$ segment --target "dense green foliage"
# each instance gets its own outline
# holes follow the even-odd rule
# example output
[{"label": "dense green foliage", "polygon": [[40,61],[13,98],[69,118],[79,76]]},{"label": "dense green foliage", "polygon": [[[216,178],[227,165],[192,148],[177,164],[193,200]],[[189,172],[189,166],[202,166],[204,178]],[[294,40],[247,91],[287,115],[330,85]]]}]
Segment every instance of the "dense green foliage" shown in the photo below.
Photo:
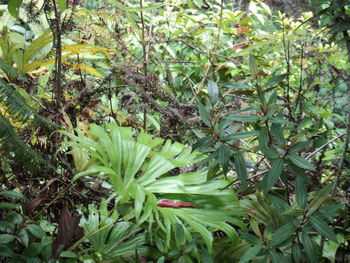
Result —
[{"label": "dense green foliage", "polygon": [[348,143],[350,135],[350,1],[325,0],[299,1],[300,7],[289,1],[196,1],[173,0],[161,1],[73,0],[10,0],[0,6],[0,216],[0,262],[255,262],[350,262],[349,178],[350,170]]}]

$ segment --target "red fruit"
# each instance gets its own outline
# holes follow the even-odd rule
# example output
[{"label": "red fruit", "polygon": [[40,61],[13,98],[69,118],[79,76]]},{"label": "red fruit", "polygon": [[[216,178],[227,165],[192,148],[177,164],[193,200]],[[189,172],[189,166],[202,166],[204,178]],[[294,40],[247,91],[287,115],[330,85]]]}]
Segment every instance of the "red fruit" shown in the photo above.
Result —
[{"label": "red fruit", "polygon": [[178,201],[174,201],[165,199],[166,200],[162,200],[157,203],[157,206],[162,207],[176,207],[174,208],[183,207],[195,207],[190,203]]}]

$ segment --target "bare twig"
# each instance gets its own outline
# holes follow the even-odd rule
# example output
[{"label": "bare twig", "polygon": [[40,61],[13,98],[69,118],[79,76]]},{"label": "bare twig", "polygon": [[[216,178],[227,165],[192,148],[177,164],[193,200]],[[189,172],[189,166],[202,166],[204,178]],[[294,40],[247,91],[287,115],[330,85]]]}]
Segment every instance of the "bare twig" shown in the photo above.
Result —
[{"label": "bare twig", "polygon": [[324,148],[328,146],[328,145],[332,143],[338,139],[344,136],[346,134],[342,134],[340,135],[339,135],[334,138],[326,143],[320,147],[318,148],[307,156],[306,158],[307,160],[311,158],[313,156],[319,152]]}]

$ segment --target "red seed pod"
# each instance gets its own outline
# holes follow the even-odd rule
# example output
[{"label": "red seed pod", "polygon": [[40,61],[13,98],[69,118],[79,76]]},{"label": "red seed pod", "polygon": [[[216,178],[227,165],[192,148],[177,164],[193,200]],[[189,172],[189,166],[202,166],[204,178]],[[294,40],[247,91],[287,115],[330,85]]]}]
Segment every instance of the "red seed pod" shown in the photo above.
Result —
[{"label": "red seed pod", "polygon": [[162,207],[176,207],[174,208],[183,207],[195,207],[190,203],[178,201],[174,201],[165,199],[166,200],[162,200],[157,203],[157,206]]}]

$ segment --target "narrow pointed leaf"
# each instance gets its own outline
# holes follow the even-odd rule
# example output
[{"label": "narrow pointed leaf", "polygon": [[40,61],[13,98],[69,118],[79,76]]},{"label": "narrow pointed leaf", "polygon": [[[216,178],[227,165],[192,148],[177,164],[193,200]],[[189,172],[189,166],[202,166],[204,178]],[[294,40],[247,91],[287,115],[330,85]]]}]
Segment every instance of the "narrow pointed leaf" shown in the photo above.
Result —
[{"label": "narrow pointed leaf", "polygon": [[304,158],[298,155],[292,154],[291,154],[286,157],[296,165],[301,168],[302,168],[314,171],[315,170],[314,166],[310,163]]},{"label": "narrow pointed leaf", "polygon": [[274,161],[270,170],[263,180],[263,183],[264,189],[270,189],[277,181],[281,175],[283,170],[284,161],[282,159],[278,159]]},{"label": "narrow pointed leaf", "polygon": [[306,254],[308,258],[310,263],[318,263],[319,261],[319,253],[313,241],[310,237],[309,235],[303,233],[303,234],[300,235],[300,239]]},{"label": "narrow pointed leaf", "polygon": [[303,178],[304,177],[298,176],[296,178],[296,201],[299,207],[299,208],[303,209],[306,207],[307,203],[307,190],[305,182]]},{"label": "narrow pointed leaf", "polygon": [[327,238],[337,243],[338,243],[337,238],[335,234],[332,229],[328,226],[328,224],[323,221],[320,217],[315,216],[311,216],[310,215],[309,220],[313,228],[317,231],[322,235]]},{"label": "narrow pointed leaf", "polygon": [[201,119],[207,126],[211,126],[211,124],[209,120],[210,118],[210,114],[209,112],[203,104],[199,103],[198,105],[198,109]]},{"label": "narrow pointed leaf", "polygon": [[251,73],[254,78],[256,78],[258,73],[258,71],[254,56],[251,53],[249,56],[249,68]]},{"label": "narrow pointed leaf", "polygon": [[245,131],[241,132],[235,132],[222,137],[221,140],[222,141],[224,142],[234,140],[248,138],[248,137],[257,136],[259,133],[256,131]]},{"label": "narrow pointed leaf", "polygon": [[7,190],[9,191],[4,191],[0,192],[0,196],[3,196],[15,199],[22,199],[25,197],[20,193],[15,191]]},{"label": "narrow pointed leaf", "polygon": [[235,168],[238,176],[242,184],[243,188],[246,186],[247,182],[247,173],[246,164],[241,153],[237,153],[234,157],[235,163]]},{"label": "narrow pointed leaf", "polygon": [[224,118],[226,118],[227,119],[236,121],[245,122],[255,122],[260,119],[260,116],[254,115],[230,115]]},{"label": "narrow pointed leaf", "polygon": [[256,257],[262,249],[262,246],[258,245],[250,248],[246,251],[240,259],[239,263],[244,263],[248,262]]},{"label": "narrow pointed leaf", "polygon": [[299,263],[302,262],[303,257],[300,246],[295,244],[292,247],[292,256],[293,260],[295,263]]},{"label": "narrow pointed leaf", "polygon": [[279,245],[283,242],[285,241],[292,236],[297,228],[294,223],[295,222],[291,222],[287,224],[278,229],[275,233],[272,234],[272,238],[269,244],[269,247],[274,247]]}]

